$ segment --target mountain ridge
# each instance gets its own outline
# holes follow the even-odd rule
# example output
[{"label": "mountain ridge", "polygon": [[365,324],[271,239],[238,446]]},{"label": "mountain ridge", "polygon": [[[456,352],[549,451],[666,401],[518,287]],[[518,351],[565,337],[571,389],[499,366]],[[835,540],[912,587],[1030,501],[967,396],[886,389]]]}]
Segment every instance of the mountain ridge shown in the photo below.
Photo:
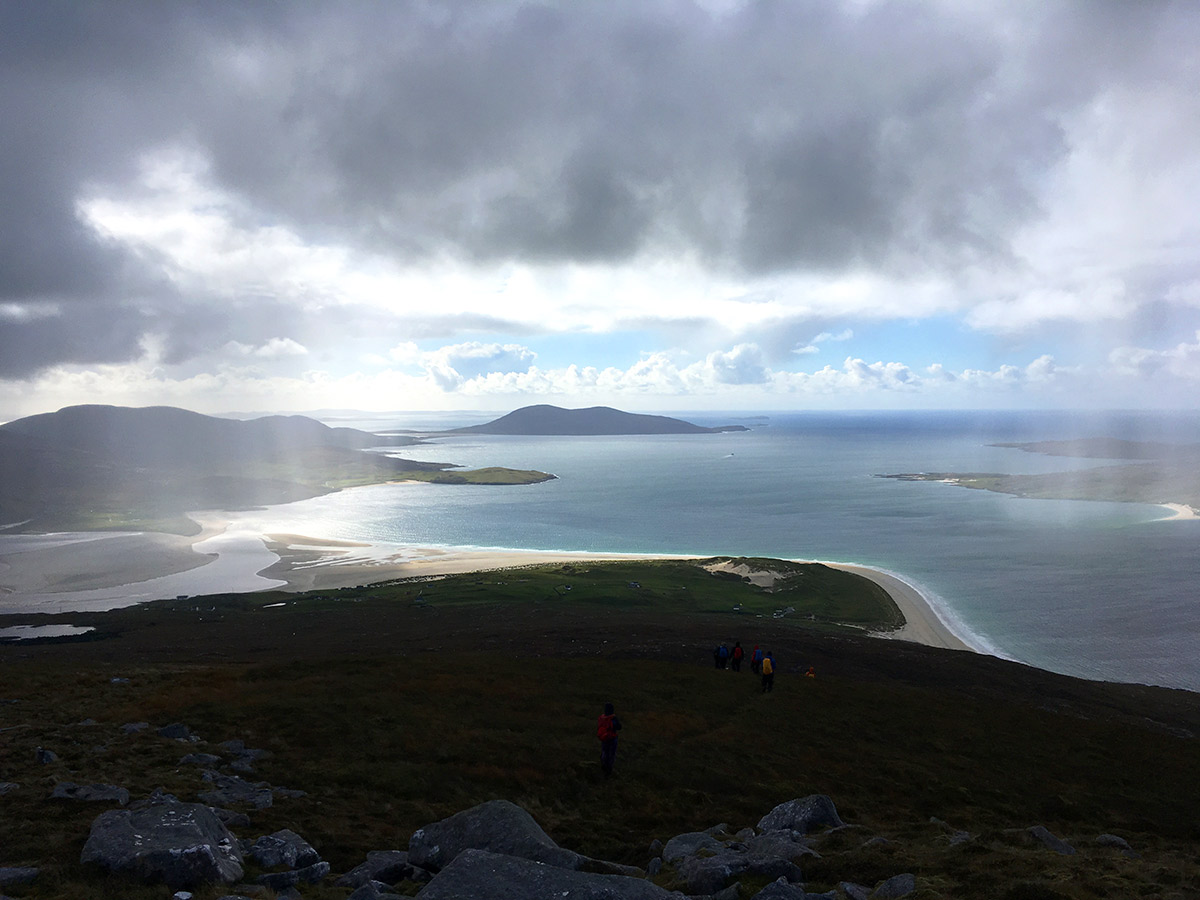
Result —
[{"label": "mountain ridge", "polygon": [[604,406],[575,409],[567,409],[547,404],[539,404],[518,409],[487,423],[453,429],[449,433],[474,433],[478,434],[590,436],[609,435],[666,434],[705,434],[748,431],[747,427],[740,425],[705,427],[668,416],[631,413]]}]

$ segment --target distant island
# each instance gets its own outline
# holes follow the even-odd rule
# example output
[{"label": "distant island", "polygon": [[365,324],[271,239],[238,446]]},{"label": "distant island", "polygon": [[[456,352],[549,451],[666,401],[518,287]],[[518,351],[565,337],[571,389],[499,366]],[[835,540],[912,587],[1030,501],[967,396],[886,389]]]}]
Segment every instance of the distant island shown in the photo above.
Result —
[{"label": "distant island", "polygon": [[499,468],[464,470],[454,464],[415,461],[390,455],[388,449],[422,443],[413,437],[377,435],[349,428],[332,428],[305,416],[269,416],[247,421],[212,417],[172,407],[132,408],[85,404],[0,425],[0,525],[10,532],[122,529],[194,534],[199,527],[186,516],[188,509],[245,509],[306,499],[353,486],[394,481],[423,481],[448,484],[531,484],[555,478],[547,473]]},{"label": "distant island", "polygon": [[555,435],[568,436],[678,434],[705,434],[749,431],[747,427],[740,425],[705,427],[667,416],[628,413],[608,407],[595,407],[580,409],[568,409],[542,404],[522,408],[484,424],[453,429],[450,433],[467,433],[509,435]]},{"label": "distant island", "polygon": [[891,474],[879,476],[901,480],[945,482],[968,488],[988,490],[1027,498],[1093,500],[1173,505],[1200,510],[1200,445],[1174,445],[1103,438],[996,444],[991,445],[1054,456],[1093,459],[1120,459],[1130,463],[1071,471],[1031,474],[932,472]]}]

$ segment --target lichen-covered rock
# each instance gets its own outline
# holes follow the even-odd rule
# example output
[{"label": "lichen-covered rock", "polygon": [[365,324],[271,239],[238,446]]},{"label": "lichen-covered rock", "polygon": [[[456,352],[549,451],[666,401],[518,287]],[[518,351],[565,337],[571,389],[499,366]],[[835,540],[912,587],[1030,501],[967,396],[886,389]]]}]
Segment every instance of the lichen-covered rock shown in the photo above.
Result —
[{"label": "lichen-covered rock", "polygon": [[679,895],[670,893],[647,880],[620,875],[586,873],[517,857],[469,849],[460,853],[416,895],[421,900],[561,900],[565,897],[575,900],[680,900]]},{"label": "lichen-covered rock", "polygon": [[825,795],[811,795],[780,804],[760,820],[757,827],[761,831],[794,830],[804,835],[821,826],[842,827],[846,824],[841,820],[831,799]]},{"label": "lichen-covered rock", "polygon": [[294,869],[310,866],[321,861],[319,853],[303,838],[291,830],[283,829],[272,834],[261,836],[245,851],[245,855],[253,859],[263,868],[272,868],[283,866]]},{"label": "lichen-covered rock", "polygon": [[236,840],[212,810],[199,804],[182,803],[166,795],[159,795],[151,802],[136,809],[107,811],[94,821],[81,855],[81,864],[93,863],[111,871],[127,873],[146,882],[163,882],[172,888],[188,887],[212,882],[231,883],[238,881],[243,873],[241,852]]},{"label": "lichen-covered rock", "polygon": [[408,850],[408,861],[413,865],[436,872],[447,866],[462,852],[469,849],[480,850],[541,862],[564,869],[580,869],[587,858],[560,847],[550,838],[527,811],[507,800],[495,800],[481,804],[419,829],[411,837]]},{"label": "lichen-covered rock", "polygon": [[393,850],[389,851],[372,851],[368,853],[366,861],[336,880],[335,886],[358,888],[370,880],[390,885],[407,878],[412,868],[409,864],[407,851]]},{"label": "lichen-covered rock", "polygon": [[669,864],[674,864],[685,858],[695,856],[702,852],[718,852],[724,848],[723,844],[707,832],[691,832],[675,836],[668,841],[662,852],[662,859]]},{"label": "lichen-covered rock", "polygon": [[225,806],[241,803],[252,805],[257,809],[270,808],[273,804],[276,791],[266,782],[249,782],[237,776],[226,775],[212,770],[206,770],[202,777],[214,787],[210,790],[199,794],[199,798],[206,803],[215,806]]}]

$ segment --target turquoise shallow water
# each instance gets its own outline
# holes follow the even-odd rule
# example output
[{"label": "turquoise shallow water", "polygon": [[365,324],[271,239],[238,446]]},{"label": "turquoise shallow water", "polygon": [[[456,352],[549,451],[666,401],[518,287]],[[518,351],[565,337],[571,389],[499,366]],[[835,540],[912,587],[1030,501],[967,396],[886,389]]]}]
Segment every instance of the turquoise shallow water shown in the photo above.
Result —
[{"label": "turquoise shallow water", "polygon": [[[1103,461],[1050,458],[988,444],[1105,435],[1174,442],[1200,441],[1197,416],[1134,414],[1116,416],[994,413],[858,414],[772,414],[745,433],[690,436],[588,437],[454,436],[404,451],[412,458],[540,469],[560,476],[547,484],[511,488],[413,485],[373,486],[237,517],[243,526],[339,538],[406,544],[584,551],[750,555],[855,562],[895,572],[930,596],[947,623],[978,648],[1052,670],[1091,678],[1142,682],[1200,690],[1200,521],[1165,521],[1161,506],[1097,502],[1026,500],[940,484],[876,478],[883,473],[939,471],[1037,472],[1107,464]],[[429,420],[390,418],[340,423],[373,429],[427,425]],[[704,424],[730,423],[734,416],[688,417]]]}]

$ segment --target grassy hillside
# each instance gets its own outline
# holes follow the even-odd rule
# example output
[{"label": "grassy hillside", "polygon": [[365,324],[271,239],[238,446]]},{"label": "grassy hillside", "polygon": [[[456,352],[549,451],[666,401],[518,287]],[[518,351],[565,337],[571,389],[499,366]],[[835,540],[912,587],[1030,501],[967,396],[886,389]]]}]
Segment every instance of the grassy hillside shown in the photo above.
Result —
[{"label": "grassy hillside", "polygon": [[[525,806],[561,845],[589,854],[645,866],[649,841],[717,824],[750,825],[777,803],[813,792],[828,793],[855,828],[820,841],[821,858],[803,865],[810,892],[850,879],[867,884],[905,870],[917,874],[919,898],[1195,897],[1200,889],[1198,786],[1200,706],[1191,692],[1081,681],[986,657],[858,636],[856,631],[769,614],[784,596],[678,564],[516,569],[336,592],[320,598],[268,593],[164,603],[70,620],[101,625],[93,640],[7,647],[0,707],[4,779],[22,786],[1,799],[0,865],[40,864],[45,874],[34,886],[8,890],[14,897],[151,898],[163,892],[83,870],[76,862],[96,807],[45,800],[56,780],[116,783],[142,795],[159,785],[187,800],[202,789],[198,769],[177,764],[182,754],[235,737],[272,752],[252,777],[309,793],[253,814],[242,838],[290,827],[311,841],[339,872],[359,863],[368,850],[401,848],[419,826],[485,799],[506,798]],[[826,610],[830,620],[890,614],[851,580],[819,586],[819,567],[795,576],[788,604]],[[762,695],[752,674],[713,670],[710,647],[721,640],[769,646],[781,664],[774,694]],[[624,722],[615,778],[600,778],[593,722],[605,701],[613,701]],[[189,747],[146,732],[125,736],[120,724],[184,722],[210,743]],[[1038,823],[1073,843],[1081,852],[1067,858],[1031,844],[1023,830]],[[1130,859],[1093,843],[1103,831],[1121,835],[1141,854]],[[60,761],[39,767],[33,756],[39,745],[59,753]],[[958,846],[931,816],[974,837]],[[347,892],[326,884],[304,896],[341,899]]]},{"label": "grassy hillside", "polygon": [[243,509],[306,499],[348,487],[392,481],[415,480],[462,484],[531,484],[554,477],[545,473],[494,468],[468,471],[449,463],[415,461],[369,451],[419,442],[407,437],[375,435],[347,428],[331,428],[303,416],[272,416],[246,421],[221,419],[167,407],[135,409],[105,406],[79,406],[0,425],[0,525],[19,524],[26,531],[134,529],[194,534],[199,528],[183,514],[194,509]]}]

